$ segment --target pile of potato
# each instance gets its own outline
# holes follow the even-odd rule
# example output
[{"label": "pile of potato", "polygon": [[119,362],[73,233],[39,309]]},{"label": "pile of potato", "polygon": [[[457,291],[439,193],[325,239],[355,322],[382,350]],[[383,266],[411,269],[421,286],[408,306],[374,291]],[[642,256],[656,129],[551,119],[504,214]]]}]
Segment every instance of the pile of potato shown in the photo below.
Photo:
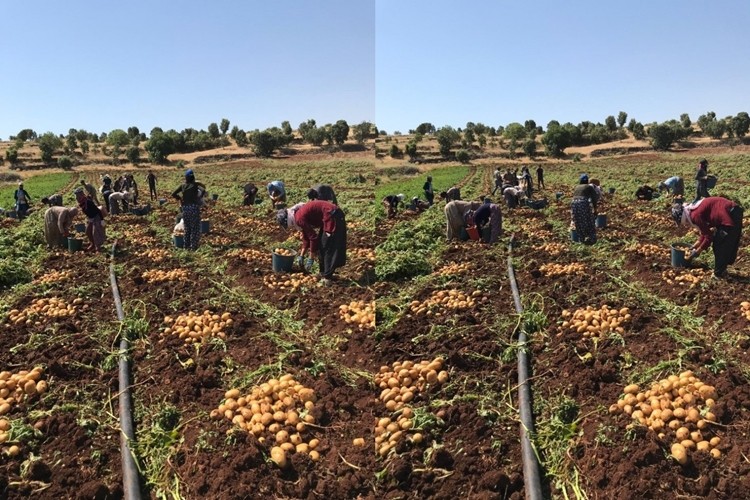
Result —
[{"label": "pile of potato", "polygon": [[269,263],[269,257],[267,253],[254,249],[238,249],[229,253],[230,256],[234,256],[239,258],[247,262]]},{"label": "pile of potato", "polygon": [[67,270],[61,271],[51,270],[46,272],[34,281],[38,283],[43,284],[49,284],[67,280],[72,277],[72,273]]},{"label": "pile of potato", "polygon": [[141,276],[144,280],[150,283],[172,281],[185,281],[188,277],[188,272],[186,269],[179,268],[167,271],[156,269],[143,272]]},{"label": "pile of potato", "polygon": [[748,321],[750,321],[750,302],[744,300],[741,304],[741,311]]},{"label": "pile of potato", "polygon": [[535,247],[535,249],[543,252],[550,256],[558,256],[567,249],[566,245],[560,243],[552,242]]},{"label": "pile of potato", "polygon": [[672,375],[653,384],[649,390],[641,391],[638,385],[634,384],[625,387],[624,393],[616,404],[611,405],[609,413],[630,415],[632,419],[654,431],[661,440],[675,440],[671,446],[671,454],[682,466],[689,461],[688,451],[697,451],[710,453],[713,458],[721,457],[721,452],[717,447],[722,440],[717,436],[709,437],[713,432],[716,416],[711,410],[716,404],[717,394],[714,387],[703,383],[692,371],[685,371],[678,376]]},{"label": "pile of potato", "polygon": [[283,291],[294,292],[304,287],[311,287],[317,285],[317,280],[316,276],[307,274],[300,274],[293,277],[287,277],[273,274],[264,276],[263,280],[265,285],[271,289],[275,289]]},{"label": "pile of potato", "polygon": [[351,253],[354,258],[362,259],[370,263],[375,263],[376,257],[375,253],[372,249],[366,248],[355,248],[347,251],[347,253]]},{"label": "pile of potato", "polygon": [[648,221],[660,224],[664,223],[667,217],[648,212],[637,211],[633,213],[633,219],[637,221]]},{"label": "pile of potato", "polygon": [[[49,318],[60,318],[73,316],[76,312],[78,306],[83,304],[83,299],[79,298],[74,299],[71,303],[67,303],[62,299],[55,297],[36,299],[30,306],[22,310],[14,309],[10,310],[8,314],[8,323],[17,324],[25,323],[28,325],[32,324],[32,318],[39,316],[45,316]],[[84,306],[85,310],[89,307]]]},{"label": "pile of potato", "polygon": [[375,301],[367,302],[360,300],[352,301],[348,304],[343,304],[339,306],[339,316],[348,324],[356,324],[360,329],[375,328]]},{"label": "pile of potato", "polygon": [[233,240],[228,237],[217,235],[213,235],[207,239],[211,245],[218,246],[228,246],[232,244]]},{"label": "pile of potato", "polygon": [[554,263],[543,264],[539,269],[546,277],[556,277],[566,275],[581,275],[585,274],[586,268],[584,264],[576,262],[565,265]]},{"label": "pile of potato", "polygon": [[169,316],[164,317],[164,323],[169,326],[164,328],[163,334],[168,335],[177,335],[188,344],[197,343],[212,337],[226,338],[226,331],[233,326],[233,321],[229,312],[224,312],[220,314],[205,310],[202,314],[198,314],[192,311],[185,315],[181,315],[176,318]]},{"label": "pile of potato", "polygon": [[600,338],[611,332],[615,332],[620,334],[624,333],[624,329],[622,325],[629,323],[632,318],[628,307],[619,308],[611,308],[606,304],[595,310],[591,305],[584,308],[578,309],[574,312],[567,310],[562,311],[563,321],[559,330],[561,334],[566,332],[582,334],[585,337],[593,337]]},{"label": "pile of potato", "polygon": [[658,257],[660,258],[669,256],[669,248],[649,243],[639,243],[632,246],[628,249],[642,256],[649,257]]},{"label": "pile of potato", "polygon": [[[41,367],[36,367],[29,371],[23,370],[14,373],[7,371],[0,372],[0,417],[8,414],[12,409],[16,405],[27,399],[43,394],[48,391],[48,385],[46,381],[42,380],[43,370]],[[6,418],[0,418],[0,444],[7,443],[9,439],[10,423]],[[20,453],[20,449],[18,445],[13,445],[3,450],[11,457],[16,456]]]},{"label": "pile of potato", "polygon": [[423,301],[412,301],[409,306],[412,313],[419,315],[434,316],[442,316],[444,310],[465,310],[470,309],[476,306],[477,302],[486,302],[487,298],[481,290],[476,290],[468,294],[456,289],[433,291],[431,296]]},{"label": "pile of potato", "polygon": [[296,255],[296,251],[284,248],[279,247],[274,249],[273,252],[274,253],[278,255],[288,257],[292,257]]},{"label": "pile of potato", "polygon": [[436,273],[441,276],[458,275],[469,272],[471,268],[470,264],[466,262],[460,263],[452,262],[445,265],[439,269]]},{"label": "pile of potato", "polygon": [[295,380],[291,374],[286,374],[278,379],[272,379],[253,388],[249,394],[243,395],[237,388],[226,392],[224,402],[216,409],[211,411],[211,417],[218,420],[225,418],[255,436],[261,444],[269,441],[274,444],[271,450],[271,458],[281,469],[288,465],[287,454],[300,453],[307,454],[313,462],[319,460],[320,454],[316,449],[320,443],[318,439],[306,439],[304,435],[309,425],[315,424],[315,419],[311,412],[315,407],[316,397],[315,392]]},{"label": "pile of potato", "polygon": [[142,254],[147,259],[155,263],[163,262],[162,261],[171,254],[169,252],[163,249],[149,249]]},{"label": "pile of potato", "polygon": [[712,272],[708,270],[699,269],[686,269],[679,271],[671,269],[663,271],[662,278],[666,283],[671,284],[686,285],[690,288],[693,288],[697,286],[705,280],[710,279]]}]

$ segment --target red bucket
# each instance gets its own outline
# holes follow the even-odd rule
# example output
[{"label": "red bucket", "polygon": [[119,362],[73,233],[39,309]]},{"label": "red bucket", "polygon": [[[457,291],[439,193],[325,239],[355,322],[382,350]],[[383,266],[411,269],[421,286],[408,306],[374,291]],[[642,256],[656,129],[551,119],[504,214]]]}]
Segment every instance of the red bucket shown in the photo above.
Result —
[{"label": "red bucket", "polygon": [[476,226],[471,226],[466,228],[467,233],[470,239],[476,241],[480,239],[480,234]]}]

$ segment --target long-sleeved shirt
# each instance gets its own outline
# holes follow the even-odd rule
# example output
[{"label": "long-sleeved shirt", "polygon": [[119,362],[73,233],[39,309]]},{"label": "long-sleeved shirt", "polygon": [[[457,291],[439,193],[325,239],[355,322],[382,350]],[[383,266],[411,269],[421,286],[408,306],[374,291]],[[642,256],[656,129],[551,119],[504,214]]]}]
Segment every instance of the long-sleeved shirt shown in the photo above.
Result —
[{"label": "long-sleeved shirt", "polygon": [[89,198],[84,198],[83,201],[79,201],[79,206],[82,211],[86,216],[87,218],[91,219],[97,216],[101,217],[102,213],[101,212],[94,202],[94,201]]},{"label": "long-sleeved shirt", "polygon": [[446,201],[450,201],[459,200],[461,199],[460,189],[458,187],[454,186],[452,187],[446,191]]},{"label": "long-sleeved shirt", "polygon": [[474,222],[477,228],[481,229],[483,227],[489,222],[491,214],[491,208],[490,204],[485,203],[474,212]]},{"label": "long-sleeved shirt", "polygon": [[20,204],[27,204],[29,203],[31,199],[28,193],[25,189],[21,188],[20,188],[15,191],[14,195],[14,199]]},{"label": "long-sleeved shirt", "polygon": [[173,198],[180,199],[179,193],[182,193],[182,205],[194,205],[199,204],[202,195],[199,190],[205,193],[205,187],[202,183],[194,182],[186,183],[177,188],[172,194]]},{"label": "long-sleeved shirt", "polygon": [[50,207],[55,206],[62,206],[63,204],[63,198],[61,194],[53,194],[47,198],[48,200],[48,204]]},{"label": "long-sleeved shirt", "polygon": [[327,233],[334,233],[336,230],[336,222],[333,213],[340,208],[328,201],[318,200],[313,200],[306,203],[295,212],[295,224],[302,230],[302,253],[309,249],[312,256],[317,253],[319,245],[319,236],[321,230]]},{"label": "long-sleeved shirt", "polygon": [[689,215],[692,222],[698,227],[700,234],[697,250],[701,251],[707,248],[712,243],[714,235],[711,228],[728,227],[733,227],[734,224],[729,213],[730,209],[734,208],[737,204],[732,201],[721,197],[709,197],[704,199],[698,206],[690,211]]},{"label": "long-sleeved shirt", "polygon": [[573,193],[573,197],[580,197],[589,198],[595,209],[598,201],[598,195],[596,190],[593,185],[589,184],[578,184],[574,189]]}]

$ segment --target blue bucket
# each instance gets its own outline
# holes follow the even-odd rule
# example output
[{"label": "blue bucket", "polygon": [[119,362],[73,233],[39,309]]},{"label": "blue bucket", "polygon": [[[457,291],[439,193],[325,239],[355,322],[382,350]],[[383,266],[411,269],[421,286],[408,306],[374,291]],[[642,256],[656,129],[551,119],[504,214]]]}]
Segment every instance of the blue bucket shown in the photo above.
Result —
[{"label": "blue bucket", "polygon": [[159,201],[159,205],[162,206],[165,204],[166,204],[167,200],[163,198],[158,200]]},{"label": "blue bucket", "polygon": [[291,256],[283,256],[273,252],[272,255],[272,268],[274,272],[283,272],[287,273],[291,272],[296,254]]},{"label": "blue bucket", "polygon": [[605,214],[598,214],[595,220],[595,227],[598,228],[605,228],[607,225],[607,215]]},{"label": "blue bucket", "polygon": [[219,195],[217,194],[213,194],[212,196],[212,200],[215,201],[217,201],[219,197]]},{"label": "blue bucket", "polygon": [[69,251],[72,252],[80,251],[82,248],[83,244],[83,240],[81,239],[69,237],[68,239],[67,237],[67,246]]},{"label": "blue bucket", "polygon": [[210,231],[210,221],[208,220],[202,220],[200,226],[201,224],[201,233],[204,234],[208,234]]},{"label": "blue bucket", "polygon": [[686,252],[689,250],[690,246],[686,244],[682,243],[673,243],[671,246],[671,266],[680,268],[687,266],[687,262],[685,258]]},{"label": "blue bucket", "polygon": [[176,248],[184,248],[185,246],[184,240],[184,236],[180,235],[173,235],[173,243]]},{"label": "blue bucket", "polygon": [[578,234],[576,230],[575,229],[571,229],[570,232],[571,240],[574,242],[580,242],[580,239]]},{"label": "blue bucket", "polygon": [[562,192],[557,192],[555,193],[556,199],[557,200],[559,201],[562,198],[563,194]]},{"label": "blue bucket", "polygon": [[706,179],[706,186],[708,189],[712,189],[716,186],[717,182],[717,177],[713,175],[708,175]]}]

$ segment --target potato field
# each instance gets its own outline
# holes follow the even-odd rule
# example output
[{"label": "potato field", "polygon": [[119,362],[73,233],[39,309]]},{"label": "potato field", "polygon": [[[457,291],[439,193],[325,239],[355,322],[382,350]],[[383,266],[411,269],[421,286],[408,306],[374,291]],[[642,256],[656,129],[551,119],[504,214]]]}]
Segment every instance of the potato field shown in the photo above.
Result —
[{"label": "potato field", "polygon": [[[550,200],[546,209],[503,209],[503,235],[496,245],[446,239],[442,200],[422,213],[402,209],[390,220],[380,202],[386,194],[421,196],[426,175],[433,175],[436,193],[457,184],[464,199],[475,200],[491,192],[493,168],[518,168],[518,163],[385,167],[373,158],[247,160],[191,166],[216,200],[204,206],[201,217],[211,223],[196,253],[174,248],[172,237],[178,206],[169,195],[181,182],[183,169],[157,169],[159,198],[148,215],[107,216],[107,254],[45,250],[41,209],[23,221],[0,219],[0,498],[120,498],[124,495],[118,412],[118,363],[121,356],[130,356],[136,440],[131,443],[145,498],[437,498],[524,499],[518,400],[518,350],[529,352],[535,429],[531,439],[540,464],[545,496],[552,498],[750,498],[750,241],[746,230],[729,280],[712,280],[713,255],[707,250],[690,269],[670,266],[670,243],[695,241],[698,237],[674,226],[666,197],[638,202],[632,194],[639,185],[682,175],[691,200],[693,169],[702,153],[720,180],[712,193],[750,204],[750,154],[709,150],[679,154],[647,154],[595,159],[581,163],[544,161],[546,189],[534,195]],[[301,235],[280,228],[265,192],[266,182],[284,180],[290,204],[305,200],[306,189],[321,181],[333,185],[348,225],[347,262],[330,286],[320,287],[314,272],[273,273],[271,251],[298,250]],[[582,172],[600,180],[606,194],[599,210],[609,218],[592,247],[570,241],[570,194]],[[34,177],[24,184],[36,201],[58,189],[72,205],[71,190],[83,178],[98,186],[101,170]],[[509,259],[516,271],[524,312],[515,311],[507,271]],[[109,276],[113,264],[126,318],[117,320]],[[242,186],[251,181],[259,187],[259,204],[242,207]],[[136,170],[142,200],[148,197],[144,171]],[[119,337],[130,338],[130,352],[119,352]],[[531,339],[524,347],[515,342],[521,328]]]}]

